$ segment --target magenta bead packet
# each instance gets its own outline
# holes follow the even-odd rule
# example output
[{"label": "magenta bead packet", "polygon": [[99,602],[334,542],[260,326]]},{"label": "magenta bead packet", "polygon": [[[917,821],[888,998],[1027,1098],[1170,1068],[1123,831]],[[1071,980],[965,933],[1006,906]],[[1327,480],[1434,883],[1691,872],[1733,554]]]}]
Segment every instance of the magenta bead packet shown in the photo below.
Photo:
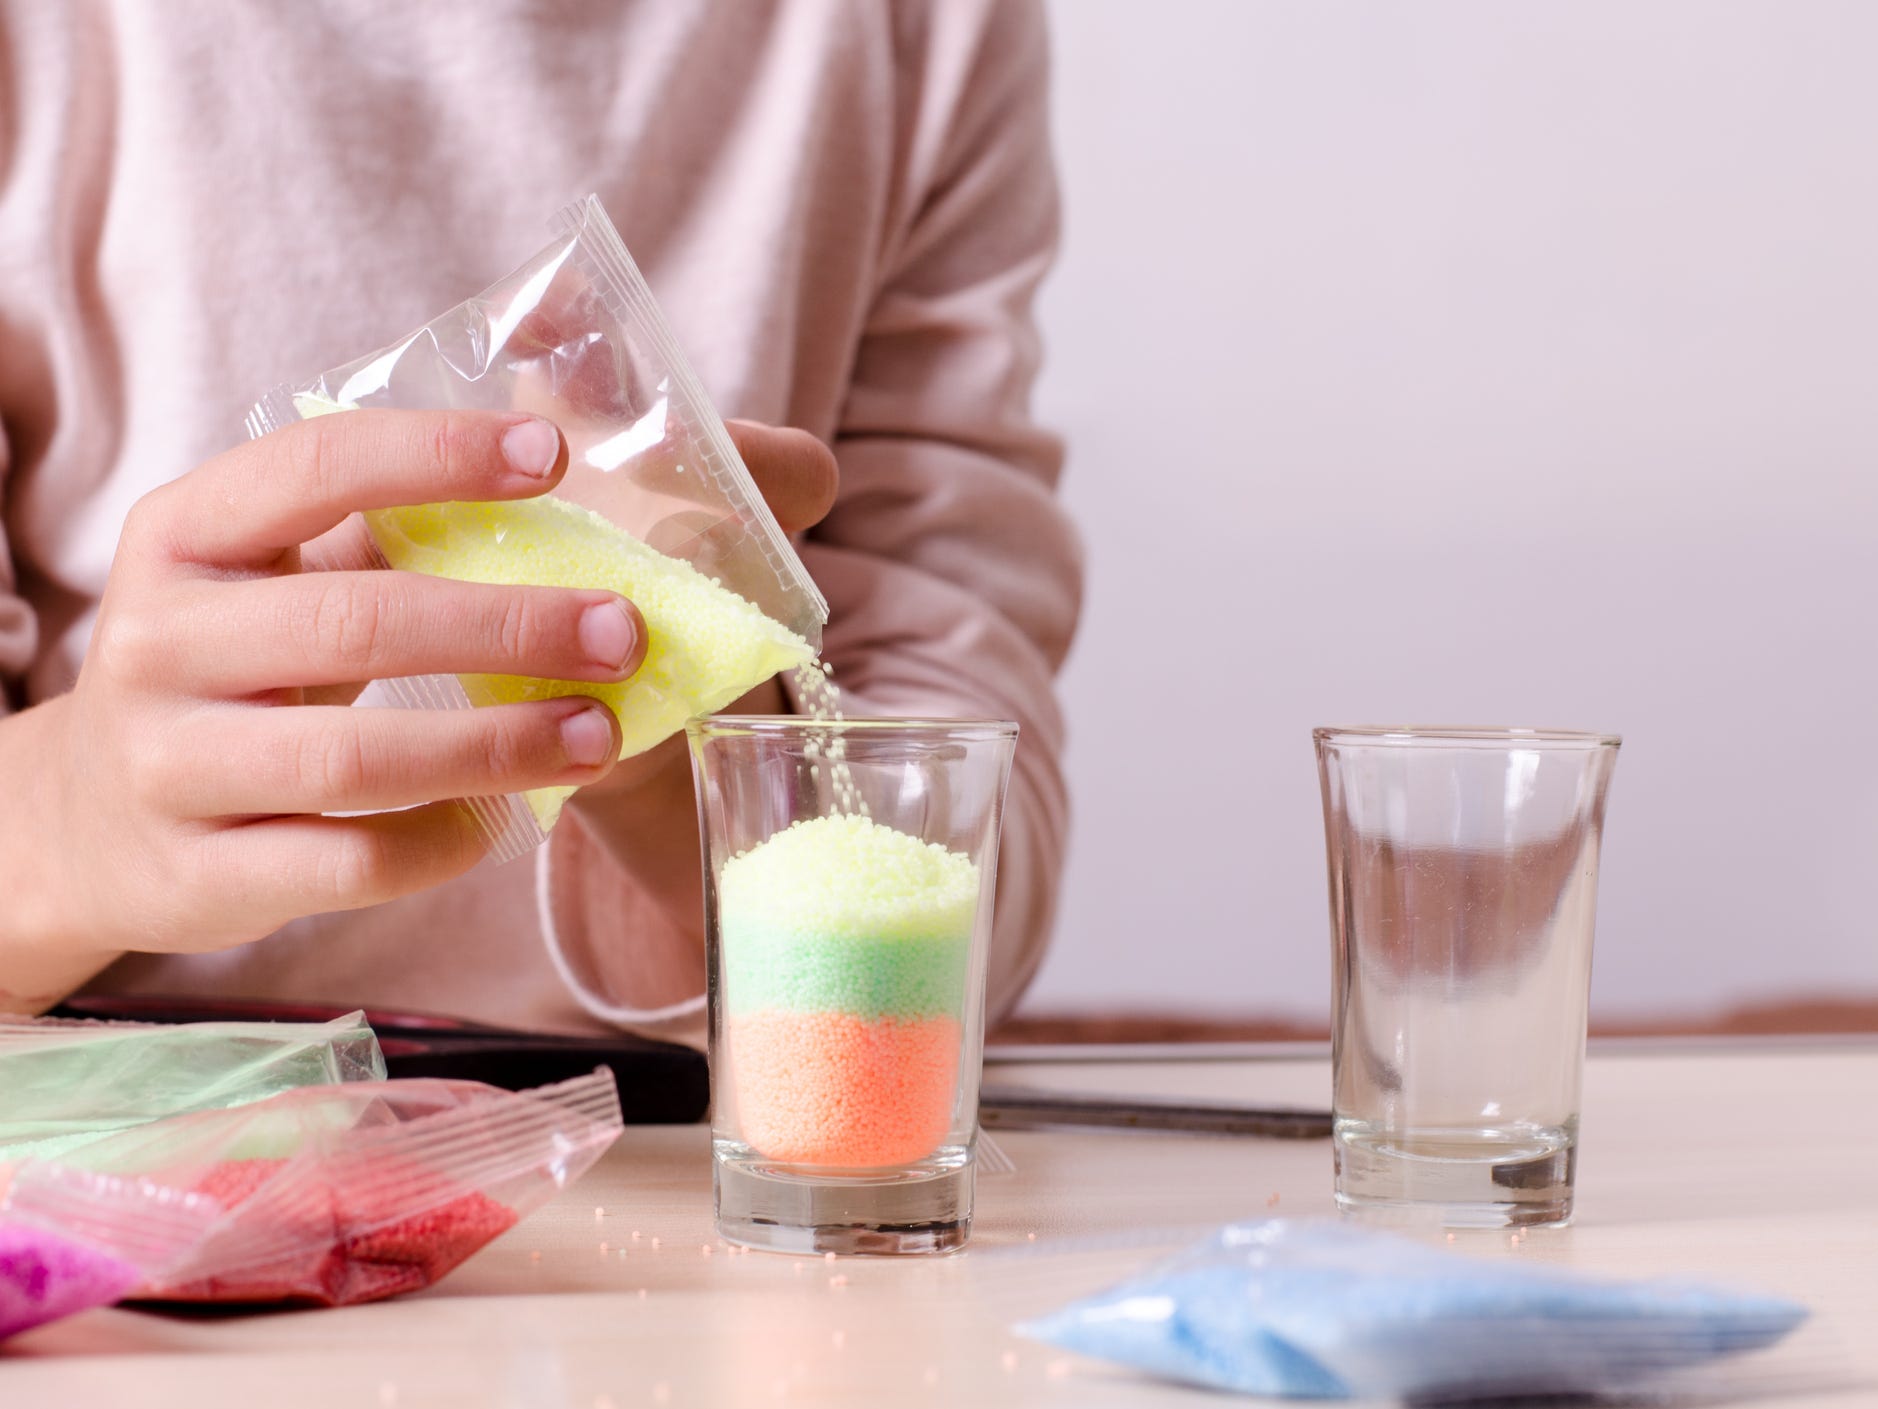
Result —
[{"label": "magenta bead packet", "polygon": [[110,1305],[183,1263],[206,1238],[223,1211],[215,1201],[139,1179],[122,1178],[50,1164],[29,1163],[0,1171],[0,1340],[95,1307]]}]

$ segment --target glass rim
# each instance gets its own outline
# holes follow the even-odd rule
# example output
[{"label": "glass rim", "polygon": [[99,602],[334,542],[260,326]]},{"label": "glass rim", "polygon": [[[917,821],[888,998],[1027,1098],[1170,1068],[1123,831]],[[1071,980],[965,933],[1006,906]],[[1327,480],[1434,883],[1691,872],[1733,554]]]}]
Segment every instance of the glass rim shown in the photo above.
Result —
[{"label": "glass rim", "polygon": [[808,736],[840,732],[855,732],[867,734],[977,739],[1016,738],[1021,726],[1015,721],[984,718],[866,717],[821,720],[799,715],[743,715],[721,714],[687,720],[686,731],[693,737],[768,735],[793,735]]},{"label": "glass rim", "polygon": [[1384,725],[1319,726],[1311,731],[1318,744],[1349,741],[1372,743],[1445,743],[1459,746],[1474,744],[1505,745],[1511,744],[1595,748],[1601,747],[1618,748],[1622,743],[1621,735],[1592,731],[1504,726]]}]

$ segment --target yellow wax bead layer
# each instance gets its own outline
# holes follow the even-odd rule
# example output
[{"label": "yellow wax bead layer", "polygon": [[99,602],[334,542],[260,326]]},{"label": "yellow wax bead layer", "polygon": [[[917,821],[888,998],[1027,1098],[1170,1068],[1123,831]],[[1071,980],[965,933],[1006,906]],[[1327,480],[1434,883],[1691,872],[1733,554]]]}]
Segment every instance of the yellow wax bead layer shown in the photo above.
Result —
[{"label": "yellow wax bead layer", "polygon": [[811,944],[827,939],[876,941],[882,945],[944,936],[969,941],[978,898],[979,872],[972,859],[860,815],[844,813],[800,820],[725,863],[717,886],[721,923],[727,950],[738,932],[751,929],[780,942]]},{"label": "yellow wax bead layer", "polygon": [[[607,589],[632,600],[646,623],[647,647],[644,663],[628,682],[609,684],[495,675],[460,676],[473,704],[507,703],[581,694],[604,700],[621,721],[623,758],[643,752],[679,731],[688,719],[720,710],[767,678],[809,660],[814,652],[806,641],[688,563],[657,552],[601,516],[569,501],[550,495],[515,502],[445,503],[374,511],[365,515],[377,544],[391,566],[469,582]],[[549,788],[527,795],[544,830],[551,827],[572,788]]]}]

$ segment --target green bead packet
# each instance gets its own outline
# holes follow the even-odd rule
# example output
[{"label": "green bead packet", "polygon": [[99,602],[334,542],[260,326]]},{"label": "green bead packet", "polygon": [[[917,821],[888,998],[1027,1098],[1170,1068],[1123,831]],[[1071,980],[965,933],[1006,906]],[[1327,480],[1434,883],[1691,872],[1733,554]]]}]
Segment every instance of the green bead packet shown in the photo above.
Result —
[{"label": "green bead packet", "polygon": [[0,1164],[67,1158],[93,1141],[170,1116],[247,1105],[299,1087],[385,1079],[383,1052],[362,1011],[324,1023],[223,1022],[171,1025],[39,1019],[0,1019]]}]

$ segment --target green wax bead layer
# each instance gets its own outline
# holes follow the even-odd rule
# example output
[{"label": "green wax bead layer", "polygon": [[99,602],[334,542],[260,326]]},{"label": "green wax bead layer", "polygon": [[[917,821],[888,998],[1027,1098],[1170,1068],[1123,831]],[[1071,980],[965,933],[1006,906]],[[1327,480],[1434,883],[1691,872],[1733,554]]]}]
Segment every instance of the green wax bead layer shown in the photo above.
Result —
[{"label": "green wax bead layer", "polygon": [[727,1001],[731,1012],[739,1014],[763,1009],[846,1012],[871,1021],[885,1017],[920,1018],[962,1015],[970,949],[970,932],[960,935],[882,941],[875,938],[834,937],[817,940],[781,939],[756,932],[743,932],[727,939]]},{"label": "green wax bead layer", "polygon": [[856,815],[837,815],[801,821],[726,863],[718,880],[718,916],[727,1002],[733,1013],[769,1008],[799,1011],[843,1011],[866,1019],[962,1015],[979,886],[978,870],[970,858]]}]

